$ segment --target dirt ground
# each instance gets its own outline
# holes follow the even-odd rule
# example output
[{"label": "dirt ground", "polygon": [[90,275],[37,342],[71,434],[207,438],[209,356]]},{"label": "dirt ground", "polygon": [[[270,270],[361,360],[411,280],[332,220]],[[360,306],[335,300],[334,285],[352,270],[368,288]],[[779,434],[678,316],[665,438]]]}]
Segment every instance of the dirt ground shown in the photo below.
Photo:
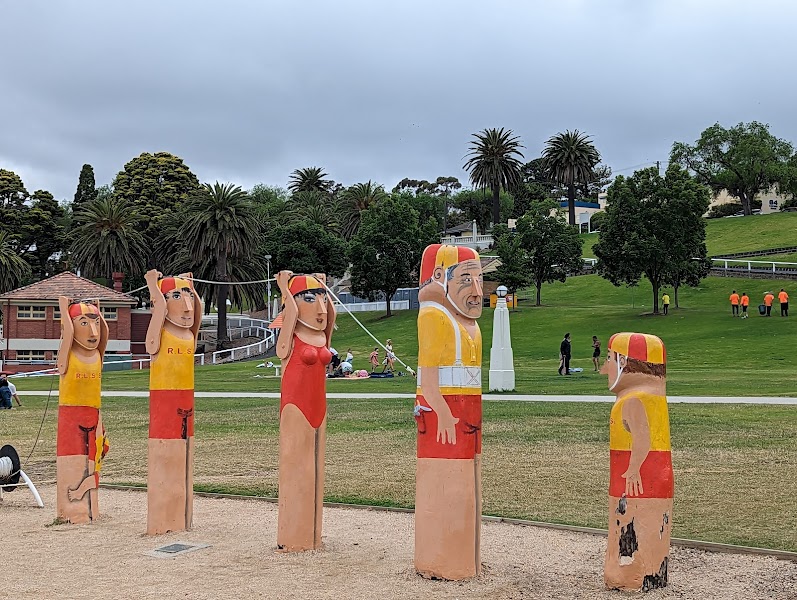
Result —
[{"label": "dirt ground", "polygon": [[[54,525],[54,486],[44,486],[41,490],[46,509],[38,509],[25,488],[6,495],[0,504],[3,562],[0,572],[0,598],[28,599],[131,598],[280,598],[352,598],[385,599],[424,598],[557,599],[618,599],[641,596],[604,591],[602,587],[602,566],[605,538],[501,523],[484,523],[482,539],[483,574],[474,580],[461,583],[424,580],[413,571],[413,515],[349,509],[324,509],[324,551],[296,554],[277,553],[275,547],[277,510],[274,504],[260,501],[196,498],[193,531],[154,537],[143,536],[146,520],[146,494],[139,492],[100,490],[101,522],[90,526]],[[645,599],[720,599],[724,600],[797,599],[797,564],[764,557],[713,553],[676,548],[671,553],[670,587],[644,595]],[[208,548],[170,558],[157,558],[144,554],[158,547],[175,542],[210,544]]]}]

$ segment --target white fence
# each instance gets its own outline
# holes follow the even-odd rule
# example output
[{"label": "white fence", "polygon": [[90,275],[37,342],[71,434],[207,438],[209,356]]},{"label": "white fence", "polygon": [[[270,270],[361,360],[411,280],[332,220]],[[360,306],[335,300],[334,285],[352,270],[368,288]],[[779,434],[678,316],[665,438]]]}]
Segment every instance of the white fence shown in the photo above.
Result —
[{"label": "white fence", "polygon": [[[386,301],[379,301],[375,302],[367,302],[342,304],[349,312],[386,311],[387,307]],[[391,301],[391,310],[409,310],[410,306],[410,300]],[[342,305],[336,304],[337,308]]]},{"label": "white fence", "polygon": [[493,245],[494,239],[490,233],[485,235],[476,235],[475,237],[471,235],[455,236],[446,236],[441,238],[441,243],[443,244],[459,246],[466,246],[475,249],[477,248],[486,249]]},{"label": "white fence", "polygon": [[[241,339],[245,337],[263,337],[261,341],[244,346],[216,351],[210,355],[209,364],[219,364],[240,360],[265,353],[276,341],[276,332],[268,328],[269,321],[242,316],[228,316],[228,336],[232,339]],[[217,323],[218,315],[210,315],[203,318],[203,325],[211,326]],[[200,364],[205,364],[205,355],[198,355]],[[233,331],[239,332],[238,337],[234,338],[229,333]]]},{"label": "white fence", "polygon": [[790,262],[762,261],[734,259],[716,258],[711,260],[713,269],[721,269],[732,273],[745,272],[757,273],[768,272],[775,274],[779,272],[793,273],[797,273],[797,263]]}]

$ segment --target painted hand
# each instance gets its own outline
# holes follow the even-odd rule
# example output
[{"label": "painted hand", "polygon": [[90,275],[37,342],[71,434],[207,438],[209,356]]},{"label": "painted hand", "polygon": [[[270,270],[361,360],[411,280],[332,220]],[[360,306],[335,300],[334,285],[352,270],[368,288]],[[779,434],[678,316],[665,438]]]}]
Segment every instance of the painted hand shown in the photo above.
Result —
[{"label": "painted hand", "polygon": [[275,276],[276,282],[283,296],[286,297],[290,295],[289,293],[288,284],[290,279],[293,275],[293,272],[289,270],[285,270],[278,272]]},{"label": "painted hand", "polygon": [[630,497],[643,495],[644,493],[641,477],[639,471],[632,472],[630,469],[622,475],[626,480],[626,495]]},{"label": "painted hand", "polygon": [[459,419],[454,417],[449,410],[448,413],[438,414],[438,422],[437,441],[444,444],[447,443],[454,445],[456,444],[456,425],[459,421]]},{"label": "painted hand", "polygon": [[162,277],[162,273],[156,269],[152,269],[147,271],[144,277],[146,282],[152,285],[156,285],[159,278]]}]

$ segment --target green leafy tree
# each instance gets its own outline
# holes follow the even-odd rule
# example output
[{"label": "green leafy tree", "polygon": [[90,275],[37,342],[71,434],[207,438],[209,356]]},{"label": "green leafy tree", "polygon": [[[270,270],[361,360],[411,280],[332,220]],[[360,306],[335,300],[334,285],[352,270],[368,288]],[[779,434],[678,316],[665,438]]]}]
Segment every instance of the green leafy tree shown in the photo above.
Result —
[{"label": "green leafy tree", "polygon": [[19,247],[23,256],[31,265],[34,271],[34,275],[39,278],[44,278],[54,271],[55,264],[50,260],[53,255],[64,250],[66,242],[66,234],[65,211],[54,198],[50,192],[43,190],[36,190],[31,197],[32,204],[26,216],[24,224],[20,229],[20,238]]},{"label": "green leafy tree", "polygon": [[520,182],[510,191],[514,201],[511,217],[516,218],[522,217],[529,209],[533,203],[557,197],[555,182],[551,180],[545,166],[545,160],[540,157],[527,162],[522,166]]},{"label": "green leafy tree", "polygon": [[342,234],[348,240],[352,239],[360,227],[361,216],[365,210],[386,200],[389,196],[381,185],[376,184],[369,180],[365,183],[358,183],[345,190],[340,197],[338,211],[341,216]]},{"label": "green leafy tree", "polygon": [[569,226],[558,213],[556,203],[551,201],[533,203],[526,215],[518,219],[514,233],[502,229],[497,245],[507,254],[506,259],[514,263],[513,269],[518,277],[523,269],[527,274],[526,281],[530,280],[536,288],[536,306],[541,306],[541,289],[543,284],[558,281],[565,281],[568,275],[580,271],[584,265],[581,257],[583,241],[575,228]]},{"label": "green leafy tree", "polygon": [[550,179],[567,188],[569,221],[570,225],[576,225],[575,208],[575,198],[578,185],[587,183],[593,179],[595,166],[600,162],[600,155],[587,134],[582,133],[577,130],[567,131],[548,138],[543,154],[546,169]]},{"label": "green leafy tree", "polygon": [[217,338],[217,349],[223,349],[228,340],[227,335],[227,300],[229,289],[229,275],[228,262],[230,258],[243,255],[255,247],[260,232],[254,207],[247,193],[240,187],[230,183],[222,184],[216,182],[212,185],[207,183],[187,201],[183,213],[185,219],[183,240],[189,253],[196,263],[201,263],[213,256],[215,264],[215,280],[221,282],[216,289],[217,294],[216,305],[218,313]]},{"label": "green leafy tree", "polygon": [[[161,224],[169,213],[176,210],[200,189],[199,181],[179,157],[166,152],[158,152],[154,154],[143,153],[126,164],[114,179],[113,188],[115,194],[140,215],[144,235],[149,248],[153,248],[161,232]],[[146,261],[153,267],[151,253]]]},{"label": "green leafy tree", "polygon": [[0,169],[0,202],[3,208],[11,207],[18,208],[24,204],[28,197],[28,193],[24,186],[20,177],[12,171],[4,169]]},{"label": "green leafy tree", "polygon": [[25,222],[28,210],[28,206],[26,205],[29,195],[21,179],[17,174],[10,170],[0,169],[0,227],[4,228],[13,234],[17,233]]},{"label": "green leafy tree", "polygon": [[471,135],[476,139],[471,141],[468,154],[470,158],[465,162],[464,167],[469,173],[472,184],[478,187],[489,188],[492,193],[492,218],[493,224],[498,224],[501,220],[500,189],[510,190],[517,186],[521,177],[522,164],[518,158],[523,158],[519,137],[513,135],[512,130],[506,130],[502,129],[486,129],[479,133]]},{"label": "green leafy tree", "polygon": [[508,230],[505,225],[499,224],[493,228],[493,235],[496,240],[494,250],[500,260],[501,264],[496,270],[493,278],[501,284],[505,285],[511,294],[531,284],[531,275],[528,265],[528,257],[522,243],[522,238],[513,231]]},{"label": "green leafy tree", "polygon": [[348,246],[342,238],[316,223],[286,219],[268,228],[263,234],[261,247],[263,253],[272,255],[272,273],[281,270],[288,269],[298,273],[325,273],[332,277],[342,277],[348,267],[347,254]]},{"label": "green leafy tree", "polygon": [[606,220],[606,212],[601,210],[596,212],[591,216],[590,223],[590,228],[592,232],[600,231],[604,225]]},{"label": "green leafy tree", "polygon": [[[485,192],[481,190],[462,190],[452,198],[452,204],[460,213],[460,222],[476,221],[478,230],[483,232],[488,230],[492,217],[491,206],[485,202]],[[500,215],[498,223],[505,222],[513,213],[513,206],[514,202],[512,196],[502,189],[499,196]]]},{"label": "green leafy tree", "polygon": [[350,246],[352,293],[374,301],[383,296],[387,304],[386,317],[391,317],[391,301],[399,287],[413,285],[418,281],[421,257],[424,248],[438,239],[437,223],[431,219],[424,223],[420,223],[418,212],[401,196],[387,197],[364,211],[361,225]]},{"label": "green leafy tree", "polygon": [[114,271],[123,272],[131,276],[141,275],[149,251],[143,236],[140,218],[125,200],[112,195],[99,195],[96,199],[87,203],[82,210],[75,214],[75,218],[80,224],[69,233],[73,261],[83,272],[91,276],[111,278]]},{"label": "green leafy tree", "polygon": [[87,203],[95,199],[97,195],[94,172],[93,167],[89,164],[84,164],[79,175],[79,180],[73,203],[73,211],[79,211]]},{"label": "green leafy tree", "polygon": [[301,192],[330,192],[335,184],[320,167],[311,167],[294,170],[291,174],[288,185],[288,190],[293,194]]},{"label": "green leafy tree", "polygon": [[717,123],[703,131],[699,139],[692,145],[677,141],[673,146],[670,159],[694,172],[700,182],[710,187],[716,194],[723,190],[740,200],[745,215],[752,215],[752,202],[757,194],[769,191],[776,186],[782,186],[795,179],[796,166],[791,162],[793,147],[789,142],[777,138],[770,133],[768,125],[753,122],[739,124],[728,129]]},{"label": "green leafy tree", "polygon": [[677,163],[671,163],[663,178],[654,167],[635,172],[630,178],[619,176],[609,188],[605,222],[593,250],[598,259],[596,267],[598,272],[616,286],[624,284],[636,285],[644,274],[653,287],[653,313],[659,313],[660,288],[668,281],[692,284],[700,273],[699,268],[684,267],[684,263],[692,257],[705,257],[705,221],[702,217],[708,205],[708,190],[692,178]]},{"label": "green leafy tree", "polygon": [[0,293],[4,293],[17,288],[30,276],[30,265],[23,259],[18,254],[15,243],[10,233],[0,229]]}]

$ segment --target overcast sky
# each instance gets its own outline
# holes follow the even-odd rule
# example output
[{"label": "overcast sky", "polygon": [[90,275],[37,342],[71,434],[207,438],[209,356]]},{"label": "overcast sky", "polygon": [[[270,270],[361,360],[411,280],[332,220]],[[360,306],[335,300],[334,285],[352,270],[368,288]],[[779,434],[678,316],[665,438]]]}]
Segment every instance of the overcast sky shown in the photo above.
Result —
[{"label": "overcast sky", "polygon": [[73,199],[82,163],[94,165],[98,185],[110,182],[127,161],[143,152],[167,151],[181,156],[202,181],[231,181],[248,188],[257,182],[285,186],[292,169],[322,165],[332,178],[347,185],[371,179],[391,188],[402,178],[468,177],[461,169],[471,133],[487,127],[507,127],[522,137],[527,160],[538,157],[547,137],[570,128],[590,133],[605,162],[624,175],[642,164],[667,160],[673,140],[693,142],[707,125],[757,120],[770,124],[773,134],[797,143],[793,34],[797,5],[791,2],[736,0],[549,0],[399,0],[394,2],[338,0],[250,1],[167,0],[126,2],[78,0],[0,0],[0,167],[17,171],[29,191],[48,188],[58,199]]}]

